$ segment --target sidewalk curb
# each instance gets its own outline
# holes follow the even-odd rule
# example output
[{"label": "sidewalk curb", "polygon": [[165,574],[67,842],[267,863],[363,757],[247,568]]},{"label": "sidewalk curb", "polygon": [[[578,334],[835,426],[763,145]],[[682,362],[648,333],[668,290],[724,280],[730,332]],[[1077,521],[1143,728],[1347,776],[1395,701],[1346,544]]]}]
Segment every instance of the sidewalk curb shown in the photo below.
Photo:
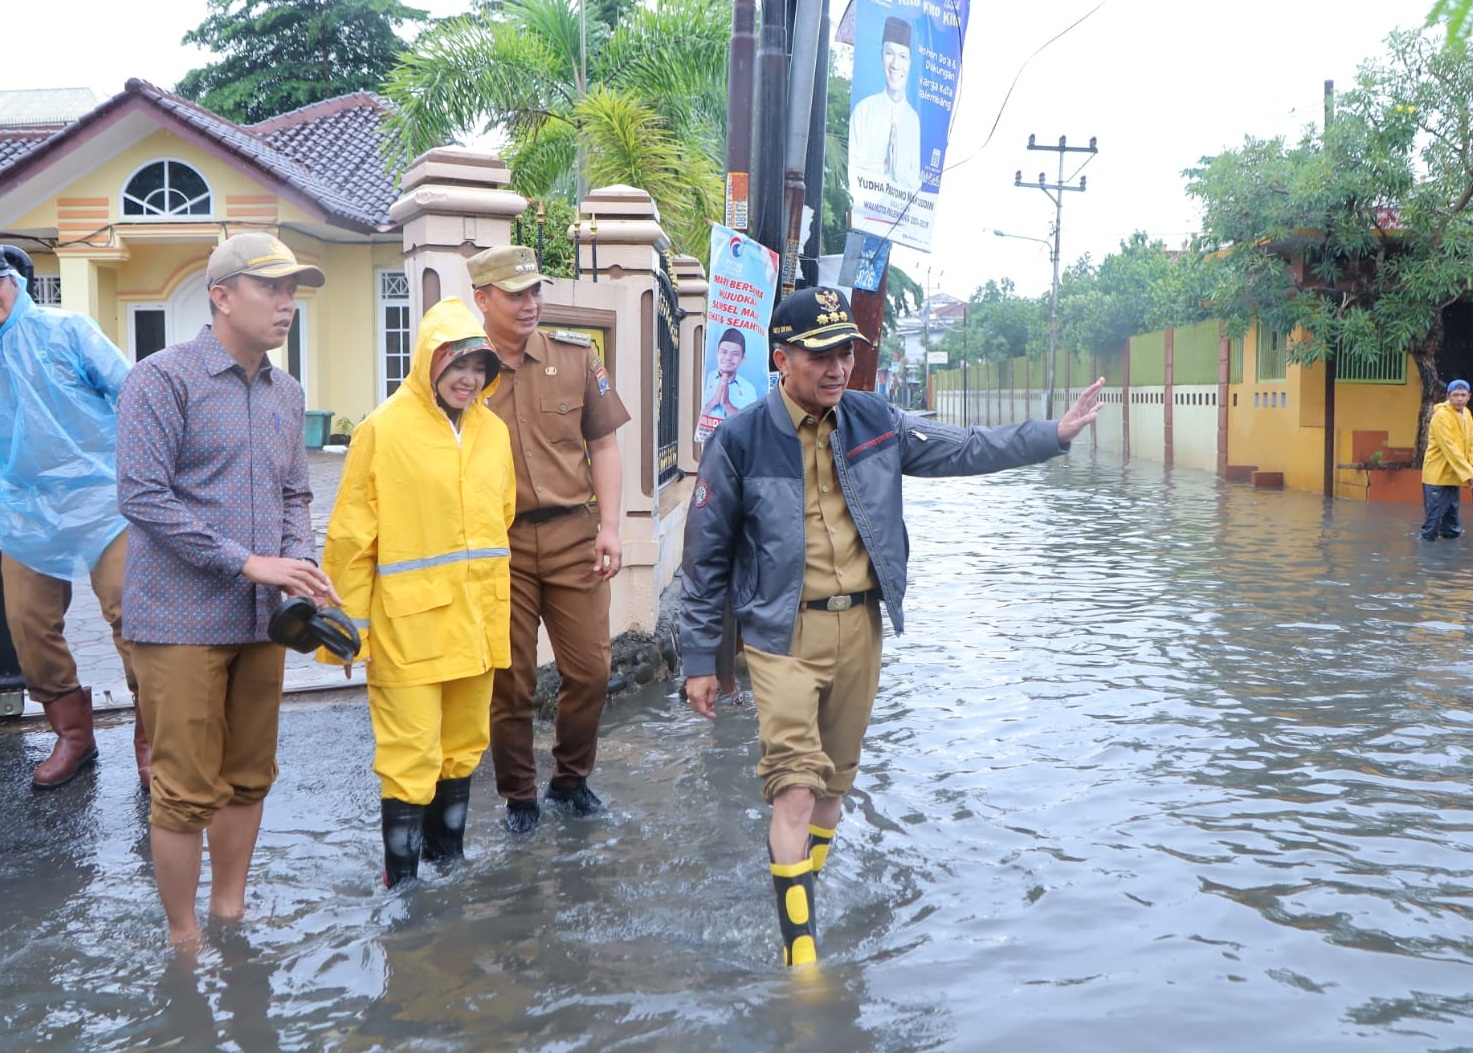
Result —
[{"label": "sidewalk curb", "polygon": [[[282,693],[284,703],[297,696],[349,689],[362,689],[367,687],[363,666],[355,667],[351,679],[344,679],[337,667],[323,665],[321,675],[305,670],[288,670]],[[131,694],[125,683],[93,684],[93,712],[98,713],[126,712],[134,709]],[[45,715],[43,706],[27,698],[24,705],[24,711],[18,715],[0,720],[4,724],[32,721],[44,722]]]}]

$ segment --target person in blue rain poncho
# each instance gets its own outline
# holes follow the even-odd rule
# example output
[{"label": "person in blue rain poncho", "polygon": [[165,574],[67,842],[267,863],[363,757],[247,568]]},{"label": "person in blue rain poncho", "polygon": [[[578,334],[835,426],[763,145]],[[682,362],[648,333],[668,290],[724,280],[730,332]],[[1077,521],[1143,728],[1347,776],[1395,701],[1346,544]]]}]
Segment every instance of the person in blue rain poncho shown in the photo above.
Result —
[{"label": "person in blue rain poncho", "polygon": [[[121,637],[121,597],[126,545],[125,521],[118,510],[115,467],[117,398],[130,365],[90,318],[74,312],[37,305],[29,294],[31,260],[21,249],[0,245],[0,485],[0,566],[6,618],[30,699],[41,704],[58,739],[49,757],[33,772],[33,787],[44,790],[65,784],[97,759],[91,688],[80,684],[77,667],[62,631],[74,581],[87,577],[113,633],[129,689],[137,695],[129,645]],[[134,733],[139,777],[146,788],[151,776],[149,748],[139,723]]]}]

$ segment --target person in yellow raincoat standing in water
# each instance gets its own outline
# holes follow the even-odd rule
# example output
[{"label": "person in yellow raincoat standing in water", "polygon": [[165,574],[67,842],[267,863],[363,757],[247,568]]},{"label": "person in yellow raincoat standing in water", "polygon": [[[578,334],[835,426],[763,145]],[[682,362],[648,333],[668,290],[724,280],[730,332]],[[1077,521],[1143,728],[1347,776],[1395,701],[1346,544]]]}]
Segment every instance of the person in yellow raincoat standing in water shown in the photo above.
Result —
[{"label": "person in yellow raincoat standing in water", "polygon": [[447,866],[462,857],[470,780],[490,740],[489,706],[495,670],[509,668],[510,578],[508,531],[515,512],[515,477],[507,427],[482,401],[497,385],[499,362],[477,318],[458,298],[435,303],[421,321],[408,380],[355,429],[325,543],[324,564],[362,638],[375,747],[374,770],[380,778],[386,886],[416,877],[420,858]]}]

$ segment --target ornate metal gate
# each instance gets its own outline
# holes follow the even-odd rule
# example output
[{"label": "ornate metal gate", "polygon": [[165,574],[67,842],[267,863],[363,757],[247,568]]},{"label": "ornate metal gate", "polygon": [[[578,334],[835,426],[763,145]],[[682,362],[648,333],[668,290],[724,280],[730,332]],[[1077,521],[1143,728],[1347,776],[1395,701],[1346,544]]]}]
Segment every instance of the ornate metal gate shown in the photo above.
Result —
[{"label": "ornate metal gate", "polygon": [[669,260],[666,256],[656,277],[657,291],[656,326],[657,466],[657,488],[680,475],[677,465],[679,412],[679,346],[680,312],[677,292],[669,270]]}]

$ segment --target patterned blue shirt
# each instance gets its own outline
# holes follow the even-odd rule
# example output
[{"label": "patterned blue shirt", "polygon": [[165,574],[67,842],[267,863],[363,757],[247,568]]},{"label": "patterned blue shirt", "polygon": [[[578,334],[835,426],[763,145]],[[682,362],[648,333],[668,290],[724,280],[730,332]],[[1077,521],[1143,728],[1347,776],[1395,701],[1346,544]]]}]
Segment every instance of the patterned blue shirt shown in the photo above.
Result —
[{"label": "patterned blue shirt", "polygon": [[250,583],[240,572],[249,555],[314,559],[315,548],[310,519],[311,495],[304,441],[304,393],[295,379],[264,361],[252,382],[207,325],[194,340],[174,345],[144,359],[129,374],[118,404],[118,502],[130,526],[123,596],[123,636],[142,644],[229,645],[266,640],[269,619],[282,597],[277,588]]}]

